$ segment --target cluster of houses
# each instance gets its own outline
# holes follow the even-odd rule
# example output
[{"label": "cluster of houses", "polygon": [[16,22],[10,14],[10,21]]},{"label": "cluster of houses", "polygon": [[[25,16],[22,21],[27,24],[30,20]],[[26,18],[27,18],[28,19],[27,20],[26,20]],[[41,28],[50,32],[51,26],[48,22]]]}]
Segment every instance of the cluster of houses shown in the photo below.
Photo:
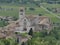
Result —
[{"label": "cluster of houses", "polygon": [[14,36],[21,39],[21,37],[22,39],[22,43],[25,39],[26,42],[28,39],[28,37],[24,37],[22,38],[22,36],[20,35],[15,35],[15,32],[24,33],[28,33],[31,28],[32,28],[34,32],[42,31],[43,30],[47,30],[49,34],[50,29],[51,30],[52,30],[52,26],[50,18],[46,16],[32,15],[25,15],[25,10],[22,6],[19,10],[19,19],[17,21],[13,21],[8,25],[4,27],[0,27],[0,38],[3,38],[14,37]]}]

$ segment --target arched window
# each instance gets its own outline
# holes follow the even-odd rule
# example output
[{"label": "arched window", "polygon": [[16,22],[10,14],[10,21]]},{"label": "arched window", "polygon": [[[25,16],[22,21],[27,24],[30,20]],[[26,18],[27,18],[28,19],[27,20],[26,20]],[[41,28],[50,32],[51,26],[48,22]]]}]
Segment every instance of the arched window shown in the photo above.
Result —
[{"label": "arched window", "polygon": [[26,23],[26,19],[24,19],[24,23],[26,26],[27,21]]},{"label": "arched window", "polygon": [[20,12],[23,12],[23,9],[21,9]]}]

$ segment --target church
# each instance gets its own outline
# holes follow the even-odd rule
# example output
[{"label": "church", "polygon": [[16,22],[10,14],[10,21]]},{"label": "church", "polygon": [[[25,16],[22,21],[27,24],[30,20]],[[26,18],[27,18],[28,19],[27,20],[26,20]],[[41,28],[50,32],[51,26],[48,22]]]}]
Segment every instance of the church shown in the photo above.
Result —
[{"label": "church", "polygon": [[19,11],[19,18],[17,24],[20,26],[15,27],[15,32],[25,33],[26,31],[28,33],[31,28],[32,28],[33,31],[37,31],[46,30],[51,30],[52,28],[51,21],[49,17],[45,16],[33,15],[25,15],[25,10],[22,6]]},{"label": "church", "polygon": [[3,27],[0,27],[0,38],[9,37],[13,37],[15,34],[15,32],[26,33],[28,33],[30,29],[31,31],[31,28],[34,32],[38,32],[43,30],[47,30],[48,34],[52,29],[53,27],[52,24],[51,19],[49,17],[45,16],[33,15],[26,15],[25,13],[25,9],[23,7],[19,9],[19,19],[16,21],[11,21],[13,22],[9,21],[12,22],[8,25]]}]

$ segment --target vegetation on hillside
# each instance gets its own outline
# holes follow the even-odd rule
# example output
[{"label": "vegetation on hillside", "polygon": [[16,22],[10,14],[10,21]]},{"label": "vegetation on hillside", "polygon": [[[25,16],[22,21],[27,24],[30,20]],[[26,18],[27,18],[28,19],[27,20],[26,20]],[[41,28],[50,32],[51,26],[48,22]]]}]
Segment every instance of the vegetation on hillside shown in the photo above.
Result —
[{"label": "vegetation on hillside", "polygon": [[[48,10],[52,10],[53,8],[57,8],[60,7],[60,0],[0,0],[0,16],[12,16],[12,17],[16,17],[16,18],[14,18],[14,20],[18,19],[18,16],[19,16],[19,9],[21,6],[24,6],[26,8],[26,15],[31,15],[32,14],[32,15],[47,16],[51,18],[51,22],[53,22],[54,24],[57,23],[58,26],[60,24],[60,19],[56,18],[55,16],[52,16],[53,14],[48,13],[47,11],[45,11],[43,8],[40,7],[40,5],[43,5],[45,8],[48,8]],[[42,32],[33,32],[32,30],[30,30],[29,35],[32,35],[32,37],[31,40],[28,40],[27,42],[26,45],[60,45],[60,26],[57,28],[55,27],[54,30],[51,31],[48,35],[47,32],[44,30]],[[17,45],[17,43],[15,42],[15,39],[0,39],[0,45]],[[8,25],[8,22],[4,20],[0,20],[0,27],[2,27]],[[25,45],[25,43],[23,42],[22,45]],[[45,4],[40,4],[40,3],[45,3]],[[25,36],[25,34],[22,34],[23,36]],[[49,1],[53,1],[53,5],[52,2]],[[56,5],[56,1],[58,1]],[[57,13],[56,15],[58,15]],[[46,5],[48,5],[46,6]],[[46,3],[47,2],[47,3]],[[55,13],[54,13],[55,14]],[[60,14],[59,15],[60,15]],[[59,24],[58,23],[59,23]]]},{"label": "vegetation on hillside", "polygon": [[14,40],[17,40],[13,38],[10,38],[6,39],[0,39],[0,45],[18,45],[16,41]]},{"label": "vegetation on hillside", "polygon": [[32,38],[32,39],[27,41],[27,45],[59,45],[60,43],[60,31],[55,29],[53,30],[48,34],[47,33],[45,30],[41,32],[35,32]]}]

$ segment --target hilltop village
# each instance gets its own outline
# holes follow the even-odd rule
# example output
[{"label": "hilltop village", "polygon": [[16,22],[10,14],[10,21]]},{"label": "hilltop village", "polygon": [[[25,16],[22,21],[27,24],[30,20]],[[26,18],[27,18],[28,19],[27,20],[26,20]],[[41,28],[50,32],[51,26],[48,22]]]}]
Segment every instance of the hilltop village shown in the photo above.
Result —
[{"label": "hilltop village", "polygon": [[[0,28],[0,38],[5,38],[14,37],[19,38],[23,41],[21,42],[26,41],[27,41],[30,36],[22,37],[21,35],[17,35],[15,34],[16,32],[21,33],[28,33],[31,28],[33,31],[34,32],[38,32],[43,30],[47,30],[48,33],[51,31],[53,26],[52,27],[51,19],[50,18],[46,16],[32,15],[25,15],[25,10],[22,6],[19,10],[19,19],[16,21],[10,21],[12,22],[8,21],[10,22],[7,26],[1,27]],[[12,18],[11,17],[7,18],[11,20]]]}]

